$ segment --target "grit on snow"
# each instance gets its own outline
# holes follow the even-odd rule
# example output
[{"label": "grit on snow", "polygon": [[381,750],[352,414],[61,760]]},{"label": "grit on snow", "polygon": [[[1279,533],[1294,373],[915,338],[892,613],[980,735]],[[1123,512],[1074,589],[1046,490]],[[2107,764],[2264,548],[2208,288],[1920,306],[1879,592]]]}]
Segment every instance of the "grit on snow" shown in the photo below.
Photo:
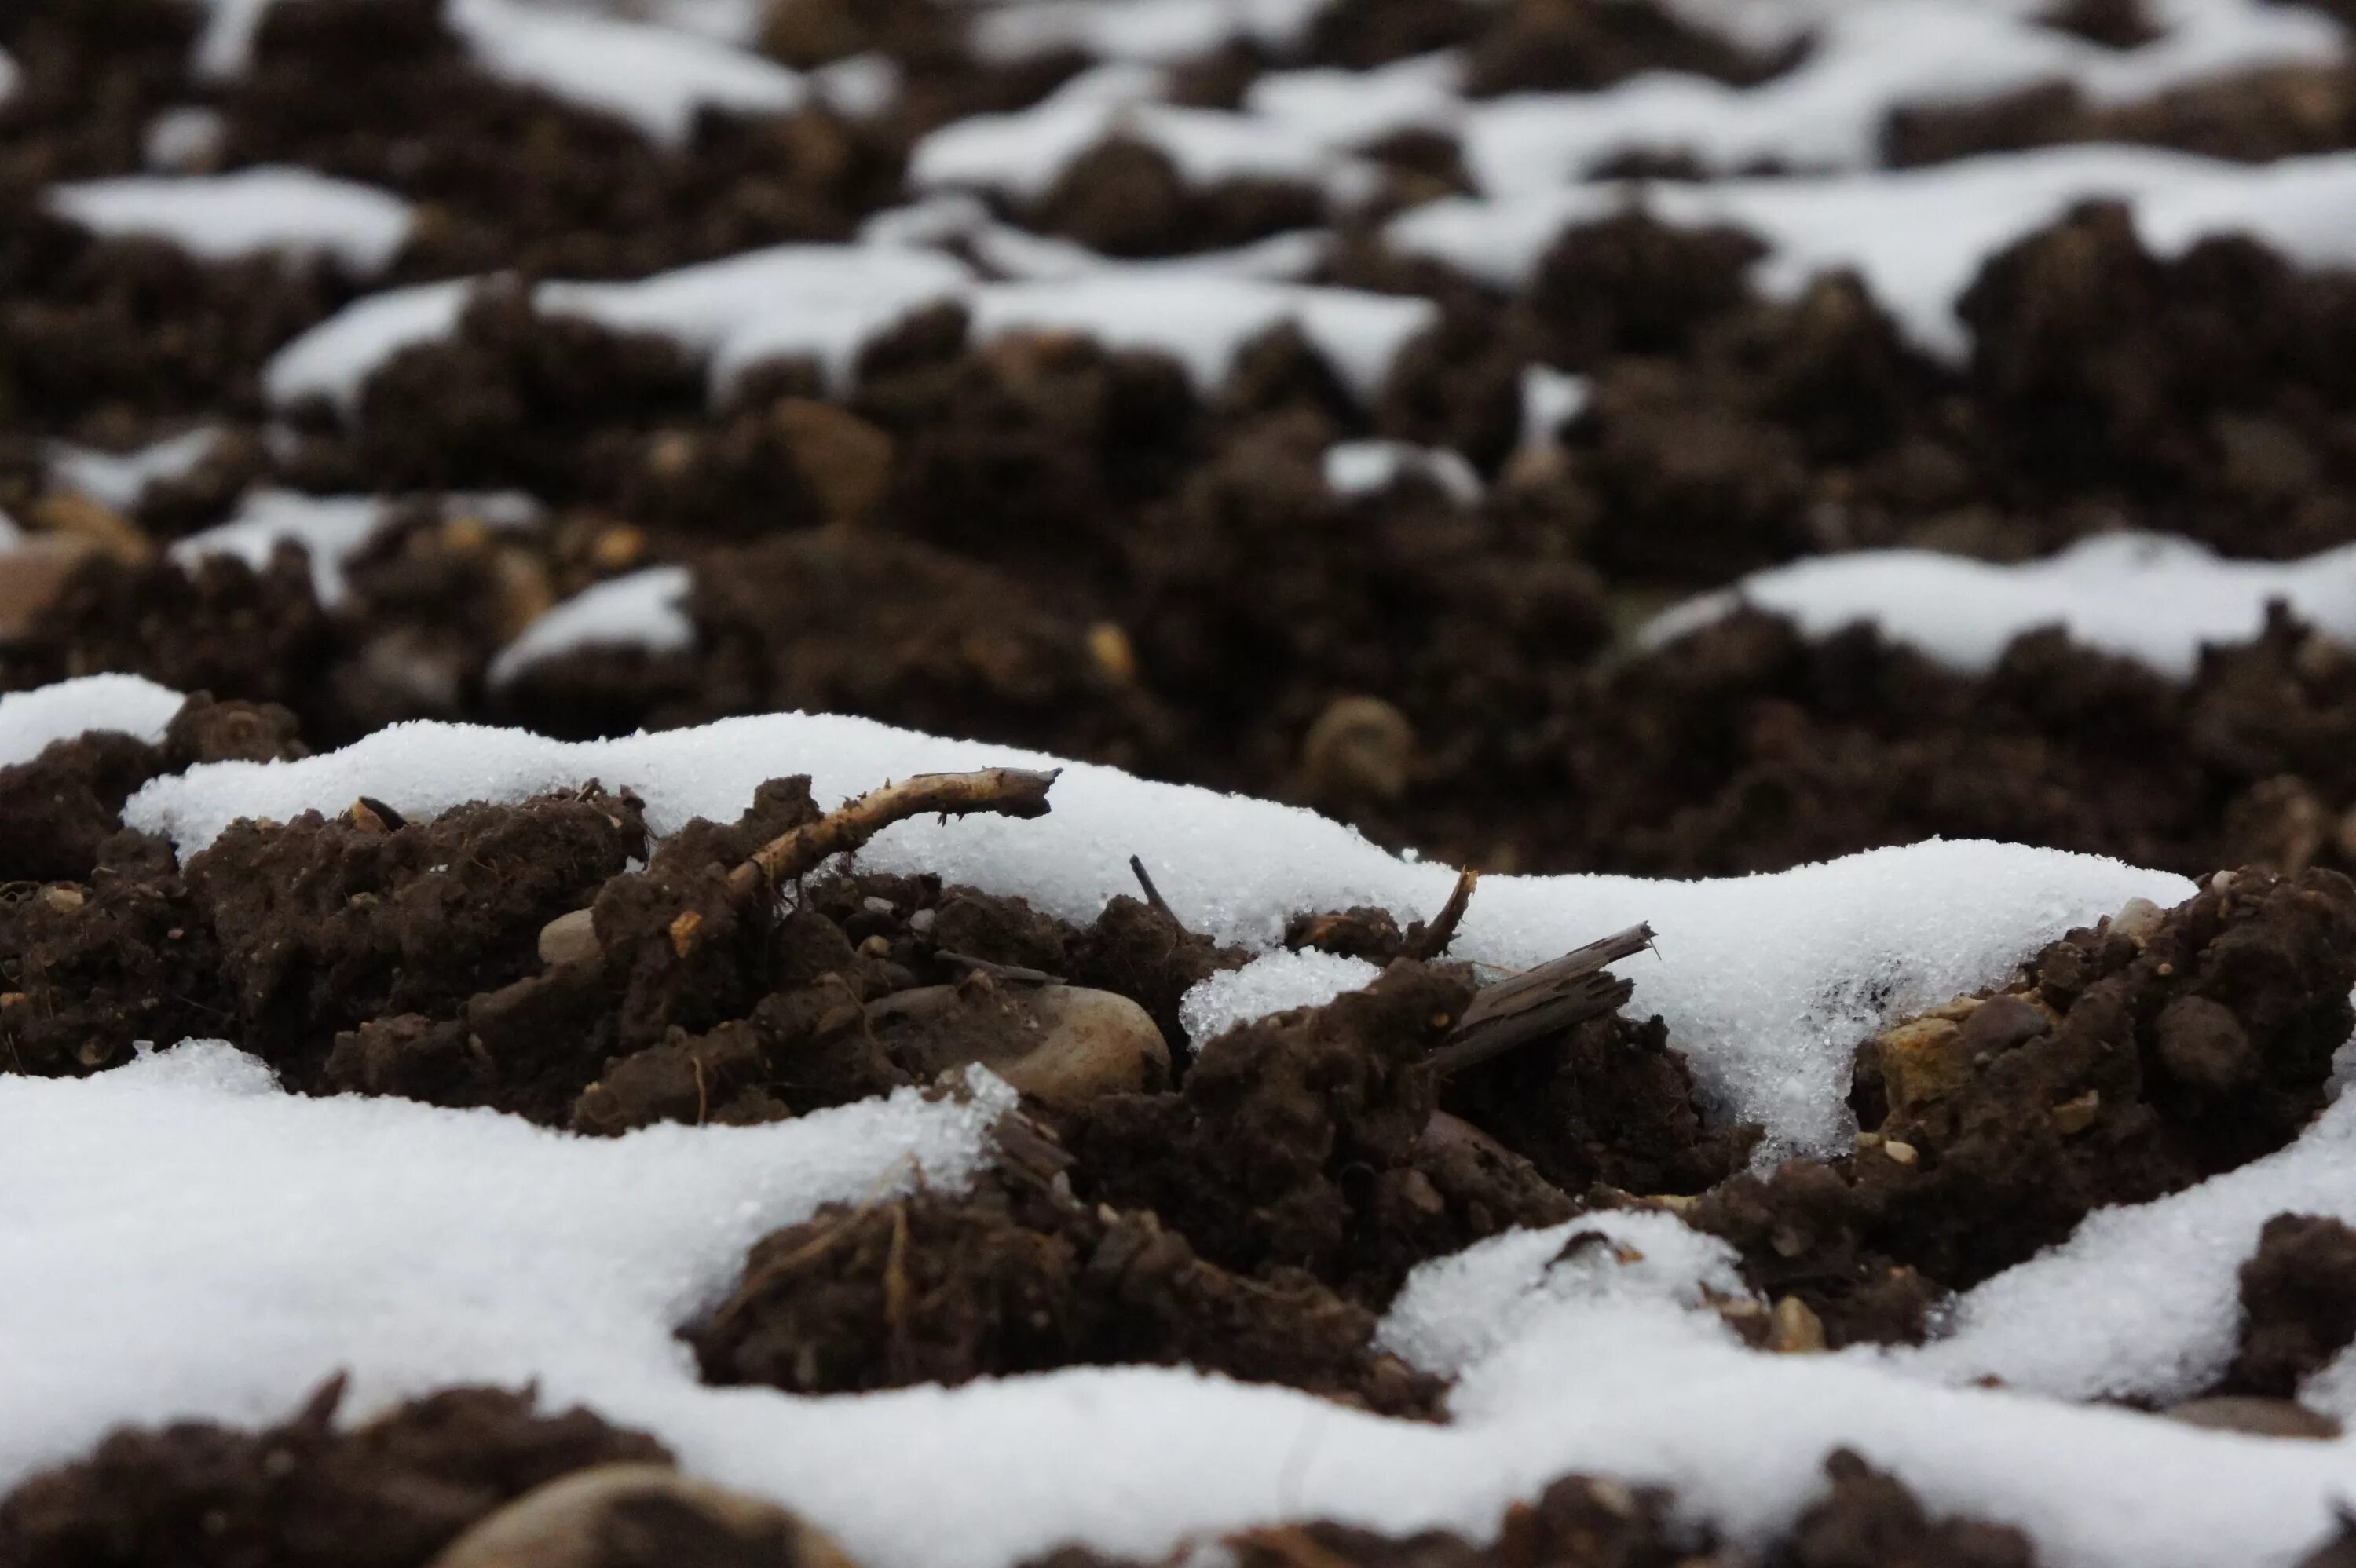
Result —
[{"label": "grit on snow", "polygon": [[[673,1329],[725,1292],[749,1241],[821,1205],[969,1179],[1010,1091],[978,1074],[965,1101],[897,1096],[755,1129],[663,1128],[584,1141],[497,1115],[383,1100],[287,1097],[230,1045],[196,1041],[89,1081],[0,1080],[0,1252],[16,1265],[0,1306],[0,1343],[41,1349],[0,1358],[0,1482],[80,1450],[115,1424],[198,1414],[246,1423],[273,1419],[334,1370],[354,1372],[357,1411],[455,1381],[524,1383],[655,1431],[694,1469],[802,1507],[873,1568],[997,1568],[1067,1540],[1156,1557],[1185,1539],[1303,1514],[1485,1533],[1506,1504],[1570,1468],[1666,1483],[1740,1541],[1765,1539],[1816,1491],[1823,1453],[1847,1443],[1920,1487],[1933,1505],[2021,1523],[2054,1563],[2211,1564],[2293,1552],[2325,1531],[2333,1488],[2356,1479],[2356,1446],[2271,1443],[2037,1398],[2101,1392],[2168,1398],[2212,1378],[2233,1350],[2233,1271],[2265,1217],[2286,1207],[2356,1217],[2356,1100],[2343,1101],[2288,1150],[2158,1204],[2094,1216],[2073,1241],[1965,1296],[1952,1336],[1925,1349],[1773,1358],[1740,1347],[1699,1294],[1740,1288],[1725,1249],[1662,1214],[1589,1218],[1642,1258],[1590,1247],[1556,1264],[1566,1231],[1509,1234],[1421,1270],[1384,1324],[1387,1344],[1459,1381],[1449,1427],[1384,1421],[1288,1392],[1161,1369],[1081,1370],[969,1386],[821,1400],[701,1386]],[[1847,1046],[1889,1015],[1996,980],[2042,940],[2141,895],[2169,903],[2190,891],[2181,879],[2046,850],[1936,842],[1742,881],[1673,885],[1587,877],[1486,879],[1459,939],[1464,956],[1521,965],[1642,917],[1661,932],[1661,954],[1626,967],[1729,1113],[1763,1118],[1790,1147],[1839,1143]],[[767,776],[808,771],[824,800],[915,772],[1040,759],[843,719],[787,715],[581,746],[509,732],[412,724],[297,763],[206,765],[149,784],[126,813],[193,853],[235,816],[337,808],[364,792],[412,816],[596,779],[642,793],[659,832],[698,814],[732,816]],[[862,855],[876,869],[925,869],[1082,919],[1128,887],[1136,852],[1190,924],[1269,946],[1290,911],[1379,902],[1406,917],[1436,909],[1451,880],[1298,809],[1073,766],[1045,819],[899,823]],[[154,735],[174,698],[146,682],[102,677],[0,701],[0,757],[19,758],[84,722]],[[1274,955],[1189,998],[1190,1029],[1318,999],[1366,978],[1365,966]],[[926,1510],[907,1509],[897,1488],[912,1467],[936,1489]],[[1969,1387],[1992,1372],[2023,1392]]]}]

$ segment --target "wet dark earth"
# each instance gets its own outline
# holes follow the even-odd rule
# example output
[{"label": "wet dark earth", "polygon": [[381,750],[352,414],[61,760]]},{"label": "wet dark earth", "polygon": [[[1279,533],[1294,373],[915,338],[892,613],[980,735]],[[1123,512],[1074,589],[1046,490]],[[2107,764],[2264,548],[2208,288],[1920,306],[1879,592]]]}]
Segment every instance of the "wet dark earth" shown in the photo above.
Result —
[{"label": "wet dark earth", "polygon": [[[194,694],[158,741],[93,731],[0,771],[0,1072],[77,1078],[187,1037],[234,1040],[296,1093],[396,1096],[604,1138],[658,1125],[765,1125],[904,1090],[949,1096],[978,1063],[1022,1092],[973,1186],[830,1207],[754,1244],[724,1300],[675,1329],[703,1381],[827,1396],[1115,1364],[1190,1367],[1409,1422],[1447,1422],[1450,1385],[1382,1347],[1376,1327],[1413,1269],[1497,1234],[1629,1211],[1671,1215],[1731,1246],[1751,1295],[1720,1311],[1762,1353],[1923,1341],[1954,1296],[2064,1240],[2094,1211],[2171,1195],[2286,1147],[2326,1106],[2356,1011],[2356,654],[2278,605],[2254,638],[2205,647],[2188,679],[2035,629],[1971,672],[1864,624],[1822,637],[1754,609],[1657,645],[1633,635],[1652,611],[1769,566],[1885,546],[2017,563],[2127,527],[2278,561],[2356,543],[2356,279],[2233,236],[2156,256],[2120,206],[2081,206],[1987,258],[1962,300],[1970,355],[1933,358],[1853,274],[1771,297],[1754,235],[1629,215],[1567,227],[1515,292],[1391,251],[1378,219],[1471,187],[1455,138],[1425,129],[1370,144],[1370,205],[1276,176],[1198,181],[1155,147],[1113,134],[993,218],[1123,259],[1167,260],[1316,229],[1332,242],[1306,281],[1431,298],[1440,313],[1367,398],[1297,328],[1267,331],[1211,386],[1170,357],[1061,332],[991,337],[948,304],[871,336],[846,378],[802,357],[758,364],[719,399],[685,346],[534,308],[539,279],[628,279],[782,242],[841,243],[912,197],[911,150],[942,124],[1035,104],[1091,64],[1076,50],[984,59],[951,6],[774,0],[756,47],[796,68],[888,59],[901,87],[884,109],[699,113],[683,144],[483,69],[439,0],[279,0],[233,81],[191,71],[202,15],[182,0],[35,0],[0,14],[19,85],[0,102],[0,693],[120,671]],[[2198,895],[2071,931],[2000,984],[1853,1041],[1854,1153],[1762,1163],[1762,1130],[1711,1116],[1669,1026],[1615,1005],[1564,1012],[1476,1062],[1457,1051],[1495,976],[1449,956],[1445,916],[1299,909],[1290,942],[1376,962],[1371,987],[1189,1043],[1180,998],[1252,955],[1186,928],[1145,884],[1082,924],[934,874],[757,871],[776,845],[841,826],[798,775],[768,781],[738,818],[652,835],[642,801],[598,782],[412,822],[383,802],[233,827],[187,858],[121,815],[143,783],[208,763],[293,760],[420,718],[594,738],[797,709],[847,713],[1317,807],[1390,848],[1484,870],[1735,876],[1944,836],[2088,851],[2198,878]],[[276,1425],[130,1427],[0,1498],[0,1565],[846,1563],[841,1549],[789,1514],[685,1477],[656,1440],[516,1389],[455,1388],[351,1421],[333,1383]],[[1565,1476],[1475,1539],[1288,1522],[1219,1543],[1247,1568],[2029,1564],[2027,1535],[1930,1507],[1896,1477],[1837,1451],[1815,1501],[1764,1549],[1718,1541],[1666,1494]],[[1742,45],[1648,4],[1337,0],[1291,45],[1237,40],[1175,62],[1175,101],[1230,108],[1267,72],[1462,50],[1468,95],[1595,90],[1660,69],[1752,86],[1793,69],[1809,47]],[[2254,163],[2356,146],[2356,67],[2325,63],[2243,70],[2126,103],[2057,87],[1894,110],[1879,141],[1892,168],[2072,143],[2123,142]],[[291,163],[399,194],[419,216],[380,275],[329,259],[206,260],[160,240],[97,236],[51,208],[53,185],[142,170],[160,112],[213,115],[195,171]],[[2313,1417],[2289,1398],[2356,1339],[2356,1232],[2295,1211],[2272,1218],[2242,1266],[2236,1353],[2200,1404],[2245,1431]],[[391,356],[346,403],[273,404],[263,368],[295,336],[383,287],[491,274],[449,336]],[[258,563],[173,551],[262,489],[393,497],[327,601],[299,545]],[[683,569],[686,646],[583,646],[494,677],[497,656],[555,604],[648,567]],[[109,501],[62,478],[58,443],[123,453],[203,424],[221,432],[198,464]],[[1328,448],[1376,436],[1455,451],[1473,490],[1409,473],[1364,494],[1328,482]],[[2134,0],[2057,7],[2052,26],[2124,49],[2158,26]],[[1534,364],[1587,378],[1582,409],[1529,432],[1521,382]],[[1040,1568],[1112,1568],[1075,1547]]]}]

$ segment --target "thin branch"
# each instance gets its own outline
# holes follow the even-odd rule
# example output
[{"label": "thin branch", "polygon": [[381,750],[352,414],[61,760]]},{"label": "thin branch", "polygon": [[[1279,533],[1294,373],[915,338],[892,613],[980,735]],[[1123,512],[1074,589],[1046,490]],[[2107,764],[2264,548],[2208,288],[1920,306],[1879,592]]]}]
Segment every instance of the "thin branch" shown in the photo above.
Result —
[{"label": "thin branch", "polygon": [[1605,973],[1606,965],[1651,947],[1655,933],[1644,923],[1586,945],[1545,965],[1523,972],[1477,993],[1454,1030],[1429,1059],[1442,1078],[1525,1043],[1609,1012],[1629,1000],[1633,983]]},{"label": "thin branch", "polygon": [[1151,907],[1174,923],[1183,925],[1152,880],[1140,857],[1132,853],[1129,859],[1129,864]]},{"label": "thin branch", "polygon": [[1430,924],[1412,935],[1404,947],[1404,955],[1413,959],[1428,961],[1443,954],[1451,944],[1466,912],[1480,874],[1477,870],[1466,869],[1461,871],[1447,901],[1439,913]]},{"label": "thin branch", "polygon": [[787,831],[757,850],[729,875],[730,892],[742,901],[766,888],[804,876],[834,854],[858,849],[886,827],[904,819],[937,813],[945,817],[980,812],[1032,819],[1049,812],[1047,795],[1060,773],[1000,768],[969,773],[920,775],[874,790],[847,804],[816,822]]}]

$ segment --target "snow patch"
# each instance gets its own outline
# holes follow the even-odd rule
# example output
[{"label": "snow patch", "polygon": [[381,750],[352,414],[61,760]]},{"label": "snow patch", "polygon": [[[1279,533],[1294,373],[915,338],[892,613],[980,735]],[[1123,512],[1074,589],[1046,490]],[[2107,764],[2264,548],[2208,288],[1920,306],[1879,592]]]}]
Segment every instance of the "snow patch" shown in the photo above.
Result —
[{"label": "snow patch", "polygon": [[1323,475],[1329,489],[1338,496],[1348,496],[1382,493],[1408,475],[1423,477],[1462,506],[1477,505],[1483,490],[1480,475],[1462,454],[1451,449],[1427,447],[1393,440],[1365,439],[1335,443],[1325,450],[1322,461]]},{"label": "snow patch", "polygon": [[1362,989],[1380,976],[1381,969],[1367,960],[1312,950],[1296,951],[1280,950],[1265,954],[1242,967],[1213,975],[1187,990],[1180,1004],[1180,1019],[1190,1046],[1197,1051],[1229,1029],[1286,1010],[1321,1006],[1347,992]]},{"label": "snow patch", "polygon": [[373,496],[316,496],[281,489],[261,489],[247,494],[230,520],[177,541],[170,549],[171,559],[187,566],[213,556],[233,556],[258,571],[266,567],[280,543],[298,544],[307,551],[315,597],[329,610],[342,603],[348,592],[343,568],[381,528],[391,510],[388,502]]},{"label": "snow patch", "polygon": [[152,237],[171,241],[201,260],[219,261],[273,252],[296,257],[331,256],[359,273],[382,272],[407,240],[412,221],[410,204],[382,191],[294,167],[265,166],[211,176],[134,176],[58,185],[49,189],[48,203],[58,214],[100,235]]},{"label": "snow patch", "polygon": [[223,432],[216,427],[203,426],[125,454],[112,454],[64,443],[51,443],[46,456],[51,484],[84,496],[118,512],[134,511],[150,484],[177,482],[192,475],[219,446]]},{"label": "snow patch", "polygon": [[92,731],[118,731],[155,745],[185,701],[183,695],[138,676],[103,673],[74,678],[33,690],[0,694],[0,768],[32,762],[48,744]]},{"label": "snow patch", "polygon": [[1249,43],[1280,52],[1296,44],[1327,0],[1033,0],[986,11],[976,18],[969,34],[970,48],[985,62],[1010,63],[1071,49],[1101,60],[1175,65],[1232,43]]},{"label": "snow patch", "polygon": [[2041,24],[2038,7],[1969,0],[1878,0],[1826,12],[1807,58],[1791,71],[1746,90],[1697,76],[1648,71],[1596,92],[1518,94],[1467,109],[1461,130],[1466,166],[1483,189],[1499,197],[1560,187],[1617,156],[1634,153],[1683,154],[1722,174],[1767,161],[1809,170],[1860,169],[1877,163],[1881,129],[1890,111],[1907,104],[1981,101],[2042,83],[2069,83],[2097,102],[2134,101],[2216,74],[2269,65],[2337,59],[2343,49],[2340,30],[2318,12],[2242,0],[2185,0],[2161,8],[2162,37],[2139,48],[2118,50]]},{"label": "snow patch", "polygon": [[148,167],[164,173],[187,175],[200,172],[217,162],[227,133],[226,122],[219,112],[203,106],[185,105],[160,112],[147,125],[143,141],[143,159]]},{"label": "snow patch", "polygon": [[691,648],[695,631],[683,605],[693,581],[689,568],[672,565],[649,568],[598,582],[545,612],[496,656],[487,674],[493,687],[506,686],[531,667],[584,648],[639,648],[654,654]]},{"label": "snow patch", "polygon": [[2280,601],[2318,631],[2344,642],[2356,642],[2356,545],[2287,562],[2228,560],[2190,540],[2136,531],[2092,537],[2045,560],[2003,566],[1924,550],[1863,551],[1803,560],[1752,574],[1730,589],[1697,597],[1662,613],[1641,634],[1644,646],[1659,647],[1748,606],[1790,618],[1809,636],[1822,638],[1860,622],[1956,669],[1980,673],[1993,667],[2014,639],[2029,631],[2058,626],[2083,646],[2130,658],[2177,679],[2195,674],[2203,645],[2245,643],[2262,632],[2269,602]]},{"label": "snow patch", "polygon": [[2277,162],[2258,167],[2149,149],[2095,145],[2055,147],[1964,160],[1928,168],[1831,176],[1693,183],[1607,181],[1542,189],[1493,199],[1449,197],[1416,208],[1391,221],[1387,237],[1399,251],[1443,261],[1496,287],[1520,288],[1563,229],[1636,208],[1682,228],[1728,224],[1750,231],[1769,248],[1754,280],[1772,297],[1793,298],[1821,272],[1854,269],[1910,337],[1928,351],[1960,359],[1970,347],[1955,302],[1991,255],[2090,199],[2116,199],[2131,207],[2142,241],[2160,256],[2176,257],[2207,236],[2246,233],[2308,266],[2356,263],[2356,154],[2339,153]]},{"label": "snow patch", "polygon": [[[2091,857],[2007,845],[1935,841],[1763,876],[1689,883],[1586,876],[1483,878],[1451,955],[1511,970],[1533,966],[1609,933],[1648,921],[1660,935],[1655,955],[1627,961],[1636,1014],[1662,1013],[1715,1114],[1762,1123],[1775,1149],[1845,1150],[1854,1131],[1845,1101],[1853,1046],[1895,1019],[1998,981],[2045,944],[2141,896],[2171,906],[2193,892],[2186,879]],[[239,816],[292,817],[305,809],[339,810],[360,794],[385,800],[408,817],[429,816],[470,800],[516,801],[590,780],[638,793],[659,834],[698,816],[734,821],[766,779],[809,773],[818,798],[830,804],[912,773],[1000,765],[1055,766],[1058,760],[1009,747],[934,738],[847,716],[786,714],[600,741],[563,743],[509,730],[422,723],[397,724],[339,752],[285,763],[216,763],[151,782],[125,806],[125,824],[166,834],[192,854]],[[1297,807],[1137,779],[1108,767],[1066,763],[1049,816],[1027,823],[989,818],[897,823],[862,852],[871,870],[937,872],[946,881],[1024,897],[1052,915],[1085,923],[1133,883],[1127,859],[1141,854],[1181,919],[1221,942],[1273,949],[1295,912],[1384,906],[1404,925],[1440,908],[1455,880],[1448,867],[1395,859],[1345,827]]]},{"label": "snow patch", "polygon": [[457,279],[402,288],[363,297],[309,329],[278,350],[263,368],[262,386],[273,403],[284,405],[312,397],[328,398],[348,415],[355,411],[367,376],[406,348],[451,337],[478,283],[477,279]]}]

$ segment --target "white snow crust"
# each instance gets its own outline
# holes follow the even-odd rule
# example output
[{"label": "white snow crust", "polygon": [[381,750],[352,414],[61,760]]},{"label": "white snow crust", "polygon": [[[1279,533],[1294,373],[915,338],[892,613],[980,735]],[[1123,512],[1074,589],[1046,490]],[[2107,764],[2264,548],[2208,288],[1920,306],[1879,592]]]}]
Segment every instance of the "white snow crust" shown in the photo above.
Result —
[{"label": "white snow crust", "polygon": [[364,296],[282,347],[264,367],[262,385],[273,400],[283,405],[311,397],[326,397],[349,412],[357,403],[361,385],[371,372],[406,348],[443,339],[454,334],[477,281],[459,279],[410,286]]},{"label": "white snow crust", "polygon": [[1954,304],[1988,256],[2089,199],[2117,199],[2129,205],[2144,243],[2162,257],[2176,256],[2212,234],[2246,233],[2305,264],[2356,262],[2356,154],[2330,154],[2253,166],[2145,148],[2091,145],[2050,147],[1907,170],[1701,183],[1605,181],[1552,186],[1494,198],[1450,197],[1409,210],[1386,230],[1394,247],[1443,261],[1500,287],[1519,287],[1567,225],[1601,220],[1636,205],[1661,221],[1690,228],[1726,223],[1748,229],[1770,248],[1755,280],[1771,296],[1792,297],[1821,272],[1853,269],[1911,337],[1929,351],[1957,358],[1969,346]]},{"label": "white snow crust", "polygon": [[979,57],[1005,63],[1072,48],[1101,60],[1173,65],[1233,42],[1250,42],[1280,52],[1298,40],[1326,0],[1033,0],[983,12],[976,20],[969,39]]},{"label": "white snow crust", "polygon": [[[2141,895],[2167,906],[2190,895],[2186,880],[2086,856],[1981,843],[1932,842],[1767,876],[1677,884],[1604,876],[1485,878],[1451,954],[1513,969],[1542,962],[1605,933],[1648,920],[1660,934],[1658,955],[1628,961],[1638,1010],[1662,1012],[1717,1110],[1766,1125],[1776,1148],[1845,1148],[1854,1126],[1844,1105],[1850,1049],[1886,1020],[1996,982],[2043,944]],[[286,764],[223,763],[151,782],[126,805],[126,823],[169,835],[193,853],[240,815],[287,819],[310,807],[336,812],[364,793],[418,817],[474,799],[513,801],[591,780],[638,792],[659,833],[698,815],[733,821],[765,779],[808,772],[821,800],[843,800],[894,777],[1001,763],[1055,766],[1055,759],[830,715],[776,715],[605,741],[564,744],[514,731],[417,723],[394,726],[340,752]],[[862,863],[882,869],[937,871],[945,880],[1018,895],[1061,917],[1090,921],[1112,895],[1133,889],[1128,856],[1142,855],[1169,901],[1192,928],[1260,949],[1278,946],[1286,917],[1300,911],[1380,904],[1404,923],[1437,912],[1454,880],[1447,867],[1396,860],[1342,827],[1300,808],[1135,779],[1112,769],[1069,763],[1044,819],[899,823],[863,851]]]},{"label": "white snow crust", "polygon": [[2059,626],[2084,646],[2137,660],[2165,675],[2184,678],[2195,673],[2203,645],[2248,642],[2263,629],[2268,602],[2279,601],[2324,635],[2356,643],[2356,545],[2287,562],[2223,560],[2193,540],[2131,531],[2092,537],[2049,559],[2008,567],[1924,550],[1865,551],[1801,560],[1751,575],[1731,588],[1674,605],[1646,626],[1642,641],[1655,647],[1706,626],[1746,605],[1789,617],[1809,636],[1822,637],[1860,622],[1954,668],[1974,672],[1990,669],[2014,637],[2033,630]]},{"label": "white snow crust", "polygon": [[530,667],[567,653],[589,647],[635,647],[656,653],[691,647],[695,630],[682,605],[692,581],[688,567],[656,566],[601,581],[546,611],[497,655],[488,669],[488,678],[495,687],[508,684]]},{"label": "white snow crust", "polygon": [[412,212],[408,203],[383,191],[292,166],[265,166],[211,176],[132,176],[50,187],[48,203],[60,215],[99,234],[166,239],[204,261],[225,261],[262,253],[332,256],[359,273],[376,273],[388,265],[409,235]]},{"label": "white snow crust", "polygon": [[128,453],[110,453],[65,443],[53,443],[46,453],[50,481],[122,513],[134,509],[149,484],[185,479],[206,460],[221,440],[221,432],[214,426],[200,426]]},{"label": "white snow crust", "polygon": [[171,549],[172,559],[187,565],[210,556],[232,556],[257,569],[266,566],[280,542],[298,543],[307,550],[315,593],[321,605],[333,609],[346,598],[344,563],[372,539],[389,517],[389,505],[380,498],[361,496],[317,496],[280,489],[260,489],[246,494],[229,520],[178,540]]},{"label": "white snow crust", "polygon": [[[528,0],[451,0],[446,18],[487,72],[624,120],[660,144],[685,143],[699,111],[706,107],[749,114],[789,112],[807,101],[809,88],[798,73],[743,48],[725,35],[744,19],[715,7],[703,29],[641,21]],[[260,24],[274,0],[206,0],[209,15],[195,47],[193,65],[199,78],[215,82],[235,81],[246,72]]]},{"label": "white snow crust", "polygon": [[1192,987],[1181,1001],[1180,1019],[1190,1046],[1198,1049],[1234,1027],[1294,1008],[1320,1006],[1347,992],[1364,988],[1380,976],[1379,968],[1368,961],[1312,950],[1299,951],[1279,950],[1260,955],[1244,967],[1214,975]]},{"label": "white snow crust", "polygon": [[1427,447],[1397,441],[1367,439],[1335,443],[1325,450],[1322,461],[1323,475],[1328,488],[1340,496],[1379,493],[1410,473],[1427,479],[1465,507],[1477,504],[1483,491],[1479,475],[1462,454],[1451,449]]},{"label": "white snow crust", "polygon": [[0,768],[32,761],[50,743],[92,732],[123,732],[151,743],[159,742],[185,700],[182,695],[141,677],[121,674],[103,674],[78,677],[35,689],[0,695]]}]

